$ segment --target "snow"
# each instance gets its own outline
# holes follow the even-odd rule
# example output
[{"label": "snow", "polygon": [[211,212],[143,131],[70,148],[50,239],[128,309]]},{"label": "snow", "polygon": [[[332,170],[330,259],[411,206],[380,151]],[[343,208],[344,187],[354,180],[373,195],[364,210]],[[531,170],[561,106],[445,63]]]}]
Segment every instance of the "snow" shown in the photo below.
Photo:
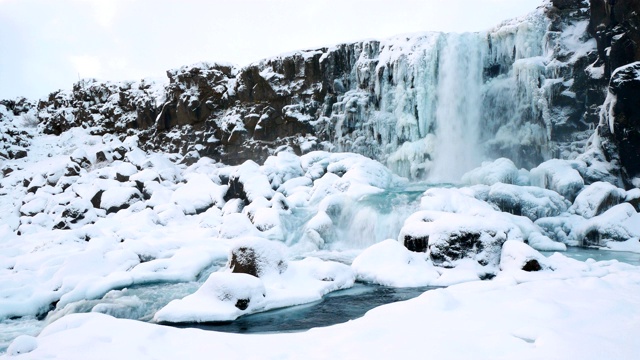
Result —
[{"label": "snow", "polygon": [[620,203],[627,197],[626,191],[608,183],[602,182],[596,182],[585,187],[578,195],[575,200],[573,205],[570,210],[575,213],[585,218],[591,218],[602,213],[611,207]]},{"label": "snow", "polygon": [[97,313],[69,315],[47,327],[37,338],[37,347],[19,358],[82,359],[95,354],[109,358],[153,358],[160,359],[189,358],[196,359],[210,357],[212,353],[221,358],[369,358],[412,357],[428,349],[430,356],[441,358],[570,358],[593,359],[610,358],[633,359],[640,350],[640,346],[634,340],[640,333],[635,320],[640,316],[640,273],[637,268],[620,266],[614,262],[585,264],[584,270],[579,270],[574,262],[566,262],[565,266],[573,268],[577,276],[566,279],[554,278],[549,271],[538,272],[535,279],[519,278],[520,271],[510,271],[490,282],[472,282],[430,291],[412,300],[383,306],[369,312],[362,318],[345,323],[299,333],[255,335],[228,334],[191,329],[176,329],[115,318]]},{"label": "snow", "polygon": [[413,253],[408,250],[399,242],[393,239],[389,239],[372,246],[368,248],[353,260],[352,267],[357,275],[357,280],[384,285],[398,287],[416,287],[433,285],[440,275],[436,269],[429,261],[425,253]]},{"label": "snow", "polygon": [[582,165],[577,161],[569,161],[557,159],[553,159],[545,162],[530,171],[532,185],[555,191],[569,200],[573,200],[578,193],[584,186],[584,181],[576,168]]},{"label": "snow", "polygon": [[[182,299],[173,301],[155,314],[154,320],[158,322],[212,322],[233,320],[240,316],[262,311],[312,302],[321,299],[326,293],[353,286],[355,278],[350,267],[346,265],[312,258],[286,263],[283,254],[283,246],[279,243],[256,238],[244,238],[236,240],[231,254],[239,257],[238,264],[255,261],[257,267],[259,278],[245,273],[234,273],[238,269],[232,268],[211,274],[205,283],[194,293]],[[244,260],[239,258],[245,256]]]},{"label": "snow", "polygon": [[[638,189],[626,191],[596,178],[615,182],[608,162],[551,159],[528,171],[515,166],[532,159],[549,158],[550,136],[542,125],[520,119],[548,120],[546,90],[553,84],[573,85],[551,75],[567,64],[551,60],[548,53],[555,45],[572,62],[593,49],[593,40],[582,41],[586,22],[571,24],[559,39],[547,39],[548,20],[537,13],[479,34],[423,34],[355,44],[352,60],[354,71],[332,85],[340,90],[330,118],[317,119],[337,134],[332,144],[307,136],[297,140],[304,154],[298,157],[290,147],[281,147],[260,164],[250,161],[231,167],[192,153],[193,166],[179,155],[143,151],[138,136],[90,135],[91,129],[74,128],[56,137],[41,134],[37,128],[27,128],[24,140],[5,136],[4,128],[20,121],[0,105],[3,151],[26,150],[27,158],[0,159],[0,343],[6,357],[80,359],[98,356],[109,358],[414,358],[423,353],[435,358],[634,358],[639,351],[640,268],[617,261],[578,261],[557,253],[546,258],[537,251],[565,251],[568,245],[588,245],[640,254],[640,215],[634,205],[640,197]],[[357,281],[396,287],[446,286],[409,301],[375,308],[361,319],[301,333],[244,336],[160,326],[156,323],[230,321],[249,314],[319,301],[330,292],[351,287]],[[168,299],[153,309],[131,291],[154,284]],[[203,64],[171,71],[173,77],[197,69],[216,75],[218,64]],[[455,182],[456,186],[411,183],[397,175]],[[615,98],[610,94],[603,108],[602,121],[612,126]],[[490,152],[520,154],[522,149],[535,149],[519,158],[488,161]],[[239,272],[238,257],[257,262],[255,276]],[[284,110],[301,121],[312,120],[293,103]],[[324,50],[298,53],[304,60],[322,53],[322,63],[332,61]],[[241,116],[231,113],[219,120],[242,128]],[[485,81],[482,70],[494,66],[504,72]],[[103,108],[117,111],[117,97],[109,96]],[[273,69],[265,67],[260,75],[279,82]],[[534,259],[541,267],[537,272],[522,269]],[[425,246],[416,253],[405,246],[412,241]],[[139,318],[145,312],[143,321],[116,319],[108,315]],[[55,115],[74,117],[72,109],[64,108]],[[197,87],[186,90],[185,97],[196,97]],[[598,78],[603,69],[590,68],[590,75]],[[174,294],[170,283],[188,289]],[[374,111],[370,96],[380,103]],[[107,160],[96,162],[101,150]],[[310,151],[318,146],[332,151]]]},{"label": "snow", "polygon": [[187,175],[187,180],[186,184],[177,188],[171,196],[171,201],[181,208],[187,215],[191,215],[205,211],[212,206],[217,204],[221,207],[224,203],[224,193],[225,195],[228,187],[215,184],[209,177],[203,174],[192,173]]},{"label": "snow", "polygon": [[464,174],[461,179],[462,183],[469,185],[483,184],[486,185],[493,185],[497,183],[527,185],[529,179],[523,179],[514,163],[510,159],[504,158],[499,158],[492,162],[485,162],[479,167]]}]

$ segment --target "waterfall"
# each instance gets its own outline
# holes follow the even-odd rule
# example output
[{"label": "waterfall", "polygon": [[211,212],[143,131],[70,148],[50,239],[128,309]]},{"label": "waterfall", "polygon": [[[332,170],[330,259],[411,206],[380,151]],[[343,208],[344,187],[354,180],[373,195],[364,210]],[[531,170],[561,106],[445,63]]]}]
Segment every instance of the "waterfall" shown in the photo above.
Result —
[{"label": "waterfall", "polygon": [[449,34],[446,38],[440,56],[438,75],[435,139],[436,143],[432,168],[429,176],[430,180],[440,182],[457,182],[465,172],[480,164],[483,156],[479,142],[481,119],[484,50],[486,46],[482,34],[468,34]]},{"label": "waterfall", "polygon": [[332,125],[326,131],[335,133],[329,149],[359,153],[385,163],[397,174],[414,179],[426,179],[431,182],[457,182],[463,174],[485,161],[506,156],[522,167],[531,167],[549,157],[549,117],[542,87],[546,79],[545,37],[549,21],[541,11],[512,22],[507,22],[487,32],[458,34],[429,33],[412,36],[401,36],[382,41],[362,42],[354,47],[352,71],[347,82],[350,86],[332,106],[331,117],[318,122]]}]

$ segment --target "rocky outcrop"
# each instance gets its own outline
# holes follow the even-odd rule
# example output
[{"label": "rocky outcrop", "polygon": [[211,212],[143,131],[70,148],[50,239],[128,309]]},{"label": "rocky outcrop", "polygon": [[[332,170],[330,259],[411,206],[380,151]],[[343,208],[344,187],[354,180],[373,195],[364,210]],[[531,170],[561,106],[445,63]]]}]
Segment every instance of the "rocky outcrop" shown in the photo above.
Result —
[{"label": "rocky outcrop", "polygon": [[90,128],[93,134],[100,135],[108,133],[126,134],[128,129],[137,129],[144,130],[154,126],[157,113],[156,101],[161,101],[162,94],[158,94],[150,82],[122,82],[116,83],[110,82],[104,83],[91,79],[76,82],[70,92],[61,90],[51,93],[48,98],[40,101],[37,106],[39,120],[43,125],[43,133],[58,135],[74,127]]},{"label": "rocky outcrop", "polygon": [[617,163],[621,167],[628,186],[632,178],[640,176],[640,105],[637,100],[640,92],[640,62],[636,62],[617,69],[614,73],[609,86],[609,95],[602,111],[602,118],[596,133],[597,138],[593,145],[601,148],[608,161]]},{"label": "rocky outcrop", "polygon": [[598,63],[604,64],[605,68],[605,75],[608,79],[612,72],[619,67],[640,60],[640,0],[617,0],[614,7],[610,7],[607,1],[603,0],[590,0],[591,13],[588,31],[597,40],[598,46]]}]

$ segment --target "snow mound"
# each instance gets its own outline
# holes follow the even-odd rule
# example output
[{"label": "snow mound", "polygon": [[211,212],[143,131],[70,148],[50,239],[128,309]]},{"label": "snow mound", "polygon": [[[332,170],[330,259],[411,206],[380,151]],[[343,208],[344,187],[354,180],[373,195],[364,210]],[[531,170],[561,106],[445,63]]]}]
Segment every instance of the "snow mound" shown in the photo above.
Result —
[{"label": "snow mound", "polygon": [[547,217],[556,216],[568,210],[570,203],[557,193],[553,191],[527,186],[520,186],[505,184],[494,184],[490,189],[485,200],[499,207],[502,211],[521,216],[525,216],[533,221],[543,217]]},{"label": "snow mound", "polygon": [[461,182],[468,185],[474,185],[478,184],[487,185],[493,185],[498,183],[522,185],[528,185],[528,173],[519,171],[511,159],[503,158],[499,158],[492,162],[484,162],[481,166],[466,173],[461,177]]},{"label": "snow mound", "polygon": [[551,159],[530,170],[531,185],[555,191],[572,202],[584,186],[584,180],[577,169],[585,164],[578,161],[569,161],[557,159]]},{"label": "snow mound", "polygon": [[601,182],[597,182],[587,186],[578,194],[570,211],[587,219],[592,218],[603,213],[612,207],[624,201],[627,195],[625,191],[609,183]]},{"label": "snow mound", "polygon": [[209,322],[233,320],[244,313],[260,308],[263,304],[266,292],[264,285],[261,280],[248,274],[230,273],[213,273],[201,287],[193,294],[179,300],[172,301],[154,315],[154,321],[159,322],[181,323],[186,322]]},{"label": "snow mound", "polygon": [[422,253],[411,252],[404,246],[396,240],[389,239],[369,247],[353,260],[352,267],[357,275],[357,280],[389,286],[400,287],[416,287],[432,285],[440,275],[431,262],[426,254]]}]

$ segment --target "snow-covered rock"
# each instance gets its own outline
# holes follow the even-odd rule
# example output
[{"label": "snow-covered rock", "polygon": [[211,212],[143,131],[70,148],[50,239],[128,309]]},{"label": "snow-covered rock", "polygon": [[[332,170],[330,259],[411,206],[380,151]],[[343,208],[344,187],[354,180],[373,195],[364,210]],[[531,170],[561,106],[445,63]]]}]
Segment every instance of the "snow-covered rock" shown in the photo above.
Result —
[{"label": "snow-covered rock", "polygon": [[462,183],[470,185],[482,184],[485,185],[493,185],[499,183],[521,185],[528,185],[529,181],[527,171],[520,171],[510,159],[504,158],[500,158],[492,162],[485,162],[479,167],[464,174],[461,179]]},{"label": "snow-covered rock", "polygon": [[576,161],[568,161],[556,159],[552,159],[545,162],[530,171],[531,185],[555,191],[572,202],[584,186],[584,181],[577,169],[579,167],[583,165]]},{"label": "snow-covered rock", "polygon": [[499,207],[502,211],[517,215],[525,216],[534,221],[540,218],[545,217],[556,216],[566,211],[571,204],[556,192],[535,187],[510,185],[501,183],[491,186],[484,200]]},{"label": "snow-covered rock", "polygon": [[578,194],[570,211],[581,216],[588,219],[603,213],[612,207],[619,204],[625,200],[627,196],[627,192],[609,183],[601,182],[597,182],[587,186]]},{"label": "snow-covered rock", "polygon": [[357,280],[389,286],[404,287],[408,287],[427,286],[433,284],[440,275],[426,254],[413,252],[409,250],[399,242],[393,239],[389,239],[372,246],[368,248],[355,258],[352,264],[352,267],[357,275]]},{"label": "snow-covered rock", "polygon": [[212,206],[216,205],[220,207],[224,206],[224,195],[227,191],[228,187],[216,184],[207,176],[203,174],[189,174],[186,184],[177,188],[171,196],[171,201],[180,207],[188,215],[198,214],[204,212]]},{"label": "snow-covered rock", "polygon": [[549,269],[548,261],[546,257],[526,244],[518,241],[513,241],[509,240],[503,244],[500,262],[500,269],[504,271],[516,271],[520,270],[527,271],[537,271]]},{"label": "snow-covered rock", "polygon": [[398,239],[405,244],[417,241],[419,239],[426,243],[429,256],[435,265],[446,267],[455,267],[459,261],[468,258],[477,261],[480,265],[493,267],[499,264],[501,246],[508,239],[522,237],[519,229],[513,225],[500,220],[459,214],[427,211],[423,211],[414,214],[407,219]]},{"label": "snow-covered rock", "polygon": [[243,273],[258,277],[268,276],[274,273],[280,274],[286,271],[288,265],[285,257],[286,249],[281,243],[260,238],[251,238],[247,237],[234,240],[234,244],[232,248],[228,266],[233,273]]}]

